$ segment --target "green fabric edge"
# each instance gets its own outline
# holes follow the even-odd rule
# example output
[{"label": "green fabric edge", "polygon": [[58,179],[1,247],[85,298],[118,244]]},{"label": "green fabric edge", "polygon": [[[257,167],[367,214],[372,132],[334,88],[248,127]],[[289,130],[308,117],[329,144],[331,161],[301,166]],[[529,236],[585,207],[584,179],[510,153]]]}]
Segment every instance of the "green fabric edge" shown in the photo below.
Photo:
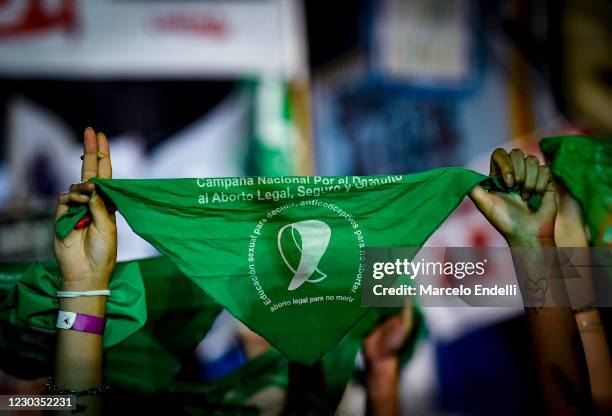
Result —
[{"label": "green fabric edge", "polygon": [[[59,240],[64,240],[69,233],[73,230],[75,226],[82,217],[90,211],[86,205],[80,205],[78,206],[71,206],[66,213],[57,220],[55,226],[55,231]],[[491,191],[507,192],[518,193],[518,190],[513,188],[508,188],[500,178],[494,177],[488,177],[482,181],[481,184],[486,190]],[[536,195],[531,195],[528,200],[529,207],[536,212],[541,203],[541,198]],[[91,182],[97,185],[98,178],[92,178]]]}]

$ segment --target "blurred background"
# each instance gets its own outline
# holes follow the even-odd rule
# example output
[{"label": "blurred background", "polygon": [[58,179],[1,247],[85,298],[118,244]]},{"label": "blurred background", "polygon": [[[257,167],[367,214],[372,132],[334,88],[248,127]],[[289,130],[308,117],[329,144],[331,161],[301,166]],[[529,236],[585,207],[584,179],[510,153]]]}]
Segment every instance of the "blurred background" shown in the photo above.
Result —
[{"label": "blurred background", "polygon": [[[0,259],[8,262],[52,259],[51,227],[56,195],[79,180],[82,131],[89,125],[107,134],[111,141],[114,178],[198,177],[252,175],[366,175],[415,172],[442,166],[464,166],[487,173],[489,153],[496,147],[517,147],[538,155],[537,141],[545,136],[576,132],[610,137],[612,131],[612,2],[604,0],[518,0],[496,1],[454,0],[363,0],[323,2],[314,0],[152,0],[0,0]],[[420,339],[401,376],[402,409],[408,414],[485,413],[493,404],[506,403],[519,414],[530,402],[530,378],[521,309],[483,308],[427,308],[422,311],[428,335]],[[427,243],[433,246],[493,246],[505,243],[468,202],[463,204]],[[233,349],[245,350],[244,329],[223,314],[194,354],[204,367]],[[137,236],[119,219],[119,261],[157,255],[154,249]],[[345,395],[342,405],[358,414],[362,395],[357,386]],[[17,387],[20,381],[3,374],[0,383],[7,392]],[[234,363],[221,373],[226,373],[241,363]]]}]

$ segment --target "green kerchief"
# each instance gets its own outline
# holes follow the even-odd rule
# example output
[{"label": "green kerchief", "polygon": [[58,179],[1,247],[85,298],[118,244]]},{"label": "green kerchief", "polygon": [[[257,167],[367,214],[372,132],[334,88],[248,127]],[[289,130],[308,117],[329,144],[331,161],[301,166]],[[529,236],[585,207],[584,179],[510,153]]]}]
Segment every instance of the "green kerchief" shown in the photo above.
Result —
[{"label": "green kerchief", "polygon": [[612,244],[612,140],[608,139],[582,136],[559,136],[542,139],[540,146],[550,165],[554,175],[580,204],[591,235],[591,243],[595,246],[608,246]]},{"label": "green kerchief", "polygon": [[[334,346],[368,311],[360,305],[360,285],[363,247],[421,246],[475,185],[487,180],[486,176],[463,168],[442,168],[418,174],[370,177],[257,177],[145,180],[118,180],[92,179],[99,190],[112,200],[134,231],[154,246],[217,302],[253,330],[263,336],[289,359],[306,364],[313,363]],[[58,236],[66,232],[63,217],[57,224]]]}]

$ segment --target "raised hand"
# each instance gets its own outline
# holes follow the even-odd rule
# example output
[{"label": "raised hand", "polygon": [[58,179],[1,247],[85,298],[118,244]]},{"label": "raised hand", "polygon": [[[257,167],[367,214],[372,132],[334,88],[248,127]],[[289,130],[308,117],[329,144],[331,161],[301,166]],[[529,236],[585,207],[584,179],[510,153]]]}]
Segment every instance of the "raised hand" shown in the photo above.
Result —
[{"label": "raised hand", "polygon": [[71,185],[69,191],[59,195],[56,213],[56,220],[62,216],[71,205],[88,204],[93,219],[92,223],[83,228],[74,230],[62,241],[54,236],[54,250],[62,275],[62,289],[67,290],[75,290],[79,291],[107,289],[110,276],[116,261],[117,243],[115,219],[113,214],[109,214],[101,197],[95,191],[95,186],[87,181],[93,177],[112,178],[112,170],[109,143],[104,133],[97,133],[91,128],[87,128],[84,133],[84,151],[81,178],[82,182]]},{"label": "raised hand", "polygon": [[[390,318],[378,325],[363,341],[363,352],[366,363],[366,377],[368,414],[375,416],[381,415],[399,415],[398,381],[399,377],[399,353],[401,348],[412,330],[412,310],[409,306],[403,313]],[[405,312],[409,312],[407,317]]]},{"label": "raised hand", "polygon": [[[530,336],[531,354],[535,369],[534,374],[540,385],[540,399],[549,414],[593,414],[590,402],[590,389],[584,359],[584,352],[577,342],[578,333],[572,308],[554,306],[568,304],[563,280],[557,278],[558,260],[554,250],[555,244],[554,235],[557,206],[555,189],[551,181],[551,174],[547,166],[541,166],[535,156],[525,157],[521,151],[516,149],[508,153],[502,149],[496,149],[491,158],[491,176],[501,177],[508,187],[519,190],[519,193],[488,192],[478,185],[471,191],[470,196],[479,209],[506,239],[511,247],[523,247],[528,249],[513,250],[512,254],[518,284],[526,302],[525,315]],[[532,193],[542,195],[542,204],[536,212],[530,209],[526,201]]]},{"label": "raised hand", "polygon": [[[511,246],[529,246],[537,242],[554,239],[554,227],[557,210],[556,197],[554,187],[551,181],[551,172],[547,166],[540,165],[539,160],[533,155],[525,157],[521,150],[515,149],[509,153],[502,149],[496,149],[491,156],[491,165],[490,176],[501,177],[506,185],[511,188],[518,189],[519,193],[488,192],[480,186],[476,186],[470,193],[471,198],[479,209],[491,223],[506,239]],[[542,195],[542,203],[539,209],[534,212],[528,206],[526,201],[532,193]]]},{"label": "raised hand", "polygon": [[365,339],[363,343],[363,349],[364,355],[369,366],[383,366],[390,362],[396,365],[398,357],[397,355],[411,331],[410,325],[406,323],[406,319],[404,315],[400,314],[385,321],[376,327]]}]

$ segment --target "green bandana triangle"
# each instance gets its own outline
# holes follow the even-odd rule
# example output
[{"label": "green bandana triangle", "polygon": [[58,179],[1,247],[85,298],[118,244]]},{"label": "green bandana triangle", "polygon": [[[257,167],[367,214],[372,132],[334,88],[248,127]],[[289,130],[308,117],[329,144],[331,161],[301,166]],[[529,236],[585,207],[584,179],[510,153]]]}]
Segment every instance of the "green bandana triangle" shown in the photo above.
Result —
[{"label": "green bandana triangle", "polygon": [[[463,168],[442,168],[410,175],[366,177],[260,177],[149,180],[92,180],[105,195],[110,198],[135,232],[153,245],[216,301],[250,328],[261,335],[291,360],[306,364],[313,363],[334,346],[368,311],[360,305],[361,260],[364,247],[421,246],[476,184],[483,182],[488,177]],[[60,220],[57,226],[58,235],[64,223]],[[67,216],[64,221],[72,223],[75,219]]]}]

